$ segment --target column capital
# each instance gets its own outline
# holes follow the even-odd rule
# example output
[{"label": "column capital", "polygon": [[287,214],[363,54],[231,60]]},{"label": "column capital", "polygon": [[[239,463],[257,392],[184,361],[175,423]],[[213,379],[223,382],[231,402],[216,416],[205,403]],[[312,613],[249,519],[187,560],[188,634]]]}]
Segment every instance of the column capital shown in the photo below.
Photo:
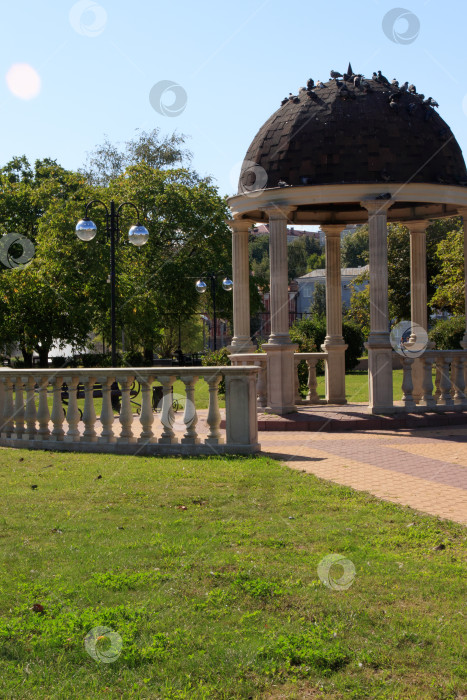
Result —
[{"label": "column capital", "polygon": [[260,210],[265,212],[269,218],[269,220],[289,220],[289,215],[297,209],[297,207],[284,203],[275,203],[273,202],[260,208]]},{"label": "column capital", "polygon": [[404,222],[404,224],[409,230],[410,234],[421,234],[426,232],[426,229],[429,224],[429,221],[419,220],[414,221]]},{"label": "column capital", "polygon": [[250,228],[256,223],[251,219],[234,219],[232,220],[226,220],[227,225],[232,229],[232,233],[243,232],[248,232]]},{"label": "column capital", "polygon": [[326,237],[340,237],[341,232],[345,229],[345,225],[341,224],[322,224],[320,227],[322,231],[324,231]]},{"label": "column capital", "polygon": [[368,211],[371,216],[386,214],[387,210],[393,205],[395,201],[393,198],[383,199],[372,199],[368,198],[370,199],[365,199],[360,202],[360,206]]}]

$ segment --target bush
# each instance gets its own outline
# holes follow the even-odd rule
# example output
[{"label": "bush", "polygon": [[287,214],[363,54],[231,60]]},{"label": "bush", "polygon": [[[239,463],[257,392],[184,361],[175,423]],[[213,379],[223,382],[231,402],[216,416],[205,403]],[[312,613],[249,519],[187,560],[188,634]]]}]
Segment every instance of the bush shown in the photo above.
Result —
[{"label": "bush", "polygon": [[[226,347],[220,349],[215,351],[210,351],[203,356],[202,361],[203,366],[231,366],[230,356],[228,351]],[[223,377],[219,385],[219,394],[225,394],[225,381]]]},{"label": "bush", "polygon": [[[326,335],[326,321],[324,317],[315,317],[307,318],[297,322],[290,328],[290,335],[292,342],[297,343],[299,347],[299,352],[321,352],[321,346],[324,342]],[[345,367],[346,371],[351,371],[358,363],[363,347],[364,336],[360,327],[352,321],[343,320],[343,334],[344,340],[348,347],[345,354]],[[298,371],[300,391],[302,395],[306,395],[308,389],[307,385],[308,369],[304,361],[298,365]],[[319,361],[316,367],[317,375],[324,375],[324,361]]]},{"label": "bush", "polygon": [[460,349],[460,343],[463,337],[465,329],[465,316],[454,316],[447,319],[437,321],[434,327],[429,332],[429,340],[435,342],[436,348],[441,350]]}]

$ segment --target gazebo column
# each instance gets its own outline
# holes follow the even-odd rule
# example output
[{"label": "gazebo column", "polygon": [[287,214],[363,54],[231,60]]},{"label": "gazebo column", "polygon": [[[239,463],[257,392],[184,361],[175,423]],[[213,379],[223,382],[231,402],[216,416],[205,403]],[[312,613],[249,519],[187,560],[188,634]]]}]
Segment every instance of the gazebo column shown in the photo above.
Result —
[{"label": "gazebo column", "polygon": [[388,302],[387,210],[391,205],[391,200],[363,200],[360,205],[368,210],[369,220],[369,265],[370,287],[370,334],[366,346],[368,350],[369,407],[369,413],[385,413],[394,412],[393,399],[392,372],[392,347],[390,342]]},{"label": "gazebo column", "polygon": [[249,230],[253,224],[252,220],[239,219],[228,222],[232,232],[232,261],[233,287],[233,338],[229,349],[231,353],[251,352],[255,349],[250,337],[250,303],[249,274],[249,251],[248,247],[249,237]]},{"label": "gazebo column", "polygon": [[[406,223],[410,233],[410,262],[411,284],[411,320],[412,326],[416,325],[422,327],[427,333],[428,327],[427,298],[427,276],[426,253],[426,233],[427,221],[414,221]],[[421,358],[415,358],[412,366],[413,396],[414,402],[419,402],[423,394],[422,384],[423,380],[423,366]],[[416,334],[412,330],[412,336],[415,341]]]},{"label": "gazebo column", "polygon": [[342,336],[342,302],[341,279],[341,251],[340,246],[342,225],[325,225],[321,227],[325,234],[326,278],[326,337],[321,349],[327,353],[325,382],[326,388],[326,402],[336,404],[345,404],[345,351],[347,347]]},{"label": "gazebo column", "polygon": [[466,326],[463,338],[460,344],[463,349],[467,349],[467,208],[463,209],[460,209],[458,213],[462,216],[463,221],[464,243],[464,288],[465,308]]},{"label": "gazebo column", "polygon": [[294,353],[299,347],[291,342],[289,332],[289,304],[288,281],[287,236],[287,225],[289,213],[295,209],[291,207],[283,208],[273,205],[263,208],[269,218],[270,282],[270,305],[271,333],[267,344],[261,346],[267,355],[268,408],[279,415],[295,411],[295,372]]}]

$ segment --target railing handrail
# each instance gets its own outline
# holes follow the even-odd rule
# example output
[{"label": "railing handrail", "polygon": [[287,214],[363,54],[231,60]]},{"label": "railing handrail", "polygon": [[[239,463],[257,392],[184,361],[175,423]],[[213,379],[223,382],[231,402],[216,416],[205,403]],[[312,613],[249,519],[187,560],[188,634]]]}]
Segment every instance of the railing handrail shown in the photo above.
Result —
[{"label": "railing handrail", "polygon": [[194,374],[198,376],[218,374],[225,374],[229,375],[238,373],[243,374],[255,368],[251,366],[208,366],[182,367],[175,366],[171,367],[146,367],[110,368],[93,367],[87,368],[51,368],[47,369],[17,368],[4,367],[0,368],[0,376],[4,374],[12,375],[35,376],[66,376],[96,375],[107,377],[125,375],[134,375],[151,376],[156,374],[163,376],[190,376]]}]

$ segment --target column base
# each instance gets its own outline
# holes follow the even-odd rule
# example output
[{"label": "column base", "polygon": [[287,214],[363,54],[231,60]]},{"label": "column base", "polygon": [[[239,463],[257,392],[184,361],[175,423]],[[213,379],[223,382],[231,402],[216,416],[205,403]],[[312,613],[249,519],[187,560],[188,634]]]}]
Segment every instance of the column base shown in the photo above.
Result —
[{"label": "column base", "polygon": [[268,410],[274,413],[281,415],[294,412],[296,411],[295,398],[295,367],[294,354],[298,349],[298,345],[290,343],[290,338],[288,343],[282,343],[278,344],[269,342],[261,347],[267,353],[267,382]]},{"label": "column base", "polygon": [[384,333],[383,332],[370,334],[369,341],[364,345],[368,350],[368,370],[369,392],[369,400],[368,413],[395,413],[395,408],[393,402],[392,361],[393,350],[389,340],[389,333]]},{"label": "column base", "polygon": [[255,352],[257,348],[252,342],[250,338],[233,338],[231,345],[227,346],[228,354],[250,353]]},{"label": "column base", "polygon": [[345,392],[345,352],[348,346],[341,337],[341,339],[326,340],[320,348],[327,353],[325,364],[326,403],[343,405],[347,403]]}]

